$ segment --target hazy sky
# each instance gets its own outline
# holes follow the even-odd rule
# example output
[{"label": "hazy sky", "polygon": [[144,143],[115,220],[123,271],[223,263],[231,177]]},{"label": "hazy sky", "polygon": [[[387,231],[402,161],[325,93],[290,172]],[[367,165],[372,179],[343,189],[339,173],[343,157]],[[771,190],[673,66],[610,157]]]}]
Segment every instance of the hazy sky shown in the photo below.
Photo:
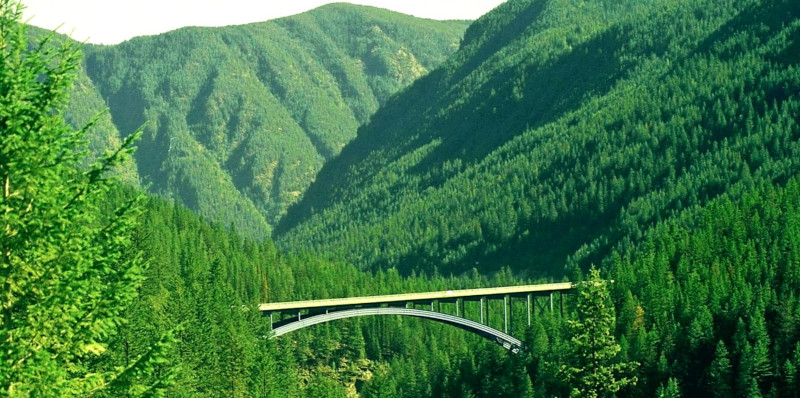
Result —
[{"label": "hazy sky", "polygon": [[[26,7],[25,19],[33,25],[50,29],[63,25],[58,31],[69,34],[75,39],[92,43],[115,44],[135,36],[156,34],[186,26],[219,26],[257,22],[300,13],[334,1],[314,0],[21,0]],[[506,0],[353,0],[347,2],[385,8],[425,18],[444,19],[476,19]]]}]

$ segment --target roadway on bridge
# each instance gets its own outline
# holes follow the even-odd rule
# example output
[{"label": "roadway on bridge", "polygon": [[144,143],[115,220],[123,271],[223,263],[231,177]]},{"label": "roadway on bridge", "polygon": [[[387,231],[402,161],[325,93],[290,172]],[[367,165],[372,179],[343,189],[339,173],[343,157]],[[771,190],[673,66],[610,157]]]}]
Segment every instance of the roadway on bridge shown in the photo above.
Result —
[{"label": "roadway on bridge", "polygon": [[520,296],[529,294],[538,295],[544,295],[556,292],[564,292],[573,289],[574,285],[570,281],[561,283],[556,283],[514,286],[456,290],[372,296],[314,300],[268,303],[260,304],[259,309],[263,312],[277,312],[295,310],[325,309],[399,303],[435,301],[437,300],[476,299],[483,297],[492,298],[506,296]]}]

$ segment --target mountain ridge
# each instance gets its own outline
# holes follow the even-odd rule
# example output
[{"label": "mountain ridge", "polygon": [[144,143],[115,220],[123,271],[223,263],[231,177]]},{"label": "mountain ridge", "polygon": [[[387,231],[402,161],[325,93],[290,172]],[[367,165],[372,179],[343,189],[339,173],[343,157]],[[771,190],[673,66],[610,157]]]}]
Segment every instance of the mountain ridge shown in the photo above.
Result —
[{"label": "mountain ridge", "polygon": [[[458,47],[466,22],[421,19],[377,8],[336,3],[293,16],[249,24],[214,28],[188,27],[153,36],[136,37],[114,46],[84,44],[86,79],[96,93],[90,105],[107,104],[113,132],[107,135],[123,138],[143,125],[144,133],[135,156],[136,174],[150,192],[179,201],[210,221],[233,226],[249,237],[265,237],[289,205],[301,197],[321,166],[336,155],[377,108],[391,96],[436,66]],[[77,100],[69,106],[81,114],[85,97],[72,96]],[[85,118],[77,118],[74,124],[79,125]]]}]

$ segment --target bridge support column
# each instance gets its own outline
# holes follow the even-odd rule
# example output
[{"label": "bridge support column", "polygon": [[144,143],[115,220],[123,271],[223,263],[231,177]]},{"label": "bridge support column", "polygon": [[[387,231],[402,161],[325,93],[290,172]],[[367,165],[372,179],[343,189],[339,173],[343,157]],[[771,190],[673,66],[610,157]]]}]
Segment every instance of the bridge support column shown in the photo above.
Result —
[{"label": "bridge support column", "polygon": [[551,313],[553,310],[553,294],[552,291],[549,295],[549,299],[550,309]]},{"label": "bridge support column", "polygon": [[459,299],[456,299],[455,302],[455,308],[456,316],[460,316],[459,303]]},{"label": "bridge support column", "polygon": [[508,334],[509,332],[510,321],[509,314],[509,296],[505,294],[504,299],[504,332]]},{"label": "bridge support column", "polygon": [[531,325],[531,304],[532,296],[531,294],[527,294],[526,311],[527,309],[527,326],[530,327]]},{"label": "bridge support column", "polygon": [[485,324],[486,324],[485,320],[484,307],[484,302],[485,298],[481,296],[479,306],[480,304],[480,323]]}]

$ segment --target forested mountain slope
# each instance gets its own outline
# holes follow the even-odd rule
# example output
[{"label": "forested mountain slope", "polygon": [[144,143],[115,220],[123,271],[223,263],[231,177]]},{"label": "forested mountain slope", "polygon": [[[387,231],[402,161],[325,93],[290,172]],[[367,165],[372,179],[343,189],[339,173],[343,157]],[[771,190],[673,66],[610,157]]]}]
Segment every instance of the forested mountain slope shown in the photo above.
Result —
[{"label": "forested mountain slope", "polygon": [[[235,227],[249,236],[264,237],[289,205],[300,197],[326,160],[334,156],[355,136],[357,128],[390,96],[436,66],[456,50],[467,23],[462,21],[437,21],[420,19],[379,9],[345,4],[333,4],[299,15],[261,23],[220,28],[186,28],[156,36],[136,38],[115,46],[84,46],[87,83],[79,76],[77,90],[96,88],[96,97],[107,103],[114,126],[124,138],[144,124],[144,137],[139,141],[135,159],[141,181],[152,192],[177,199],[207,219]],[[97,109],[97,100],[74,94],[71,109]]]},{"label": "forested mountain slope", "polygon": [[684,1],[666,0],[631,1],[510,0],[468,27],[461,49],[447,62],[381,108],[336,159],[327,163],[301,202],[292,207],[275,232],[282,247],[321,253],[365,266],[461,272],[475,266],[488,271],[506,263],[521,271],[562,273],[564,265],[596,263],[618,242],[637,241],[648,227],[727,192],[734,196],[757,181],[780,182],[800,170],[800,129],[796,120],[800,110],[800,4],[787,0]]},{"label": "forested mountain slope", "polygon": [[[505,350],[460,329],[430,321],[390,317],[365,317],[322,324],[273,340],[262,339],[269,329],[268,320],[253,310],[258,302],[294,300],[527,283],[503,270],[490,279],[474,273],[460,277],[403,278],[396,270],[364,272],[344,263],[331,263],[308,255],[292,256],[279,252],[270,241],[255,242],[204,222],[186,209],[157,198],[148,200],[135,241],[150,265],[139,299],[127,311],[130,321],[120,328],[102,361],[108,366],[123,364],[143,353],[161,334],[181,324],[163,370],[176,365],[178,374],[168,392],[180,396],[226,397],[230,396],[327,397],[361,396],[442,397],[525,397],[566,396],[570,386],[558,379],[558,365],[570,363],[571,342],[565,320],[575,319],[573,294],[566,297],[566,319],[556,311],[536,311],[529,329],[524,322],[513,322],[513,335],[526,337],[526,355],[509,355]],[[601,263],[615,279],[612,289],[621,360],[639,362],[634,372],[639,382],[623,391],[626,397],[655,397],[673,379],[684,396],[792,396],[800,391],[800,303],[796,295],[800,285],[800,183],[796,174],[783,186],[764,183],[746,188],[737,200],[726,194],[646,230],[641,244],[618,244]],[[517,301],[513,319],[525,318],[525,303]],[[477,303],[467,303],[470,314],[478,313]],[[493,326],[501,328],[502,317],[495,316]],[[494,302],[493,313],[501,314],[500,302]]]},{"label": "forested mountain slope", "polygon": [[[212,226],[184,207],[159,198],[147,198],[134,239],[149,267],[138,297],[126,312],[127,320],[109,342],[109,351],[100,359],[103,367],[124,366],[144,354],[164,333],[174,329],[176,339],[167,351],[165,361],[155,373],[159,375],[172,368],[177,374],[167,390],[167,396],[196,397],[353,397],[357,388],[364,394],[364,383],[378,370],[403,378],[404,386],[397,386],[401,396],[429,396],[451,370],[446,366],[451,355],[491,353],[494,362],[503,360],[497,355],[505,350],[474,335],[454,327],[430,321],[389,317],[371,317],[339,321],[296,332],[285,338],[274,340],[264,338],[270,331],[269,319],[255,309],[262,302],[438,290],[519,283],[507,273],[499,273],[493,280],[476,275],[466,278],[402,278],[397,271],[367,273],[345,263],[332,263],[310,256],[292,256],[279,252],[269,240],[253,241],[219,226]],[[119,202],[136,194],[131,188],[111,191],[109,203]]]}]

